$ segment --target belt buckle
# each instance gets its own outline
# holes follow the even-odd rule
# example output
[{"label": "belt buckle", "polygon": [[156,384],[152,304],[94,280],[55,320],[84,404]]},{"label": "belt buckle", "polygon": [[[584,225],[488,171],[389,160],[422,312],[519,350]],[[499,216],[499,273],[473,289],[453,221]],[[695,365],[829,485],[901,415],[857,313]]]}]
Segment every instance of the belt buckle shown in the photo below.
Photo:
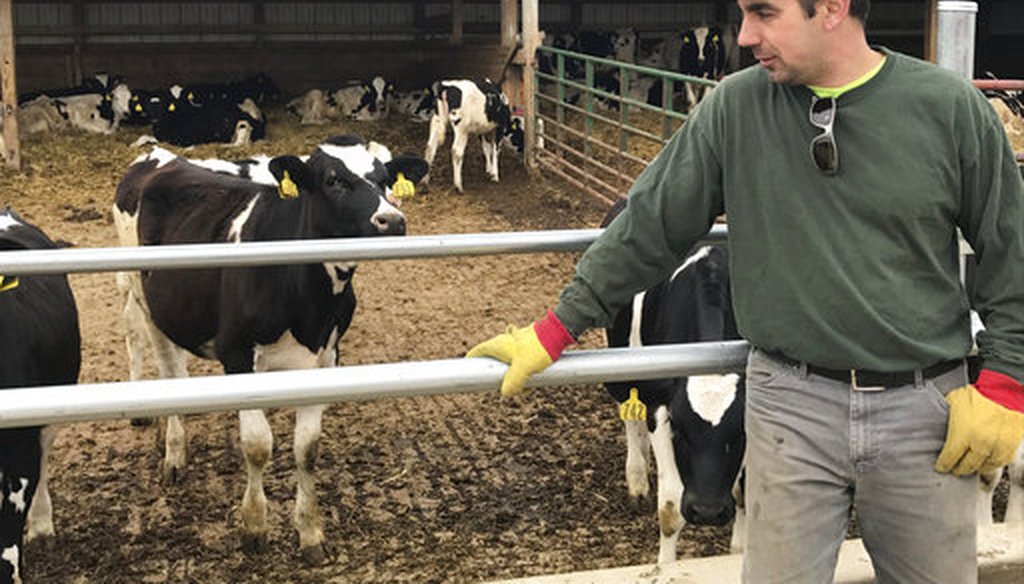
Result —
[{"label": "belt buckle", "polygon": [[851,386],[853,390],[858,391],[862,391],[873,392],[885,390],[885,386],[877,385],[879,386],[863,386],[858,383],[857,374],[856,369],[851,369],[850,372]]}]

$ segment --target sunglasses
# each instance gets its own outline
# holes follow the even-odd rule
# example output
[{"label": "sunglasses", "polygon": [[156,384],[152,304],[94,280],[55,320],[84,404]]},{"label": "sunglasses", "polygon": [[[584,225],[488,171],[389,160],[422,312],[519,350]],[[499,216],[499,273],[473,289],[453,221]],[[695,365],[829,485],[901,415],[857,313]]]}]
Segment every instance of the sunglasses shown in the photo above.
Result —
[{"label": "sunglasses", "polygon": [[825,174],[832,175],[838,171],[838,148],[834,137],[833,128],[837,106],[835,97],[819,98],[813,95],[809,113],[810,122],[816,127],[822,130],[822,133],[813,138],[810,144],[810,154],[816,166]]}]

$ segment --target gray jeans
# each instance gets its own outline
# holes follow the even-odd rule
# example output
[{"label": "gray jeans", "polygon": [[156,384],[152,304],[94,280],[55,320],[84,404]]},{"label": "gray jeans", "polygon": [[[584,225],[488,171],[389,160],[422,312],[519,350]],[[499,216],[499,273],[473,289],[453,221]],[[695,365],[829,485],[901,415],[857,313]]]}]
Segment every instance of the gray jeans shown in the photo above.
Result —
[{"label": "gray jeans", "polygon": [[944,394],[967,383],[965,367],[910,385],[878,391],[854,391],[849,384],[807,373],[805,367],[785,364],[754,348],[748,360],[745,420],[747,436],[746,475],[747,546],[744,558],[743,581],[747,583],[832,583],[839,549],[845,535],[851,504],[879,583],[935,583],[970,584],[977,581],[975,508],[977,477],[960,478],[935,472],[932,466],[944,442],[948,416]]}]

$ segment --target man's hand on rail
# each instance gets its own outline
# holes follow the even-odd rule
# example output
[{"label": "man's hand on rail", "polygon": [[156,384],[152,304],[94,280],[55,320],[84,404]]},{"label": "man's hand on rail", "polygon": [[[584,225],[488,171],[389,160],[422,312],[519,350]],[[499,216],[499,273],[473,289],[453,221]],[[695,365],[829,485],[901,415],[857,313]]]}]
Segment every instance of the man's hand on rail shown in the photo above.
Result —
[{"label": "man's hand on rail", "polygon": [[529,326],[518,329],[510,325],[505,333],[496,336],[475,346],[467,353],[466,357],[491,357],[508,364],[509,368],[503,379],[501,387],[501,396],[519,395],[524,389],[529,376],[545,369],[558,359],[564,349],[576,341],[550,309],[545,317]]},{"label": "man's hand on rail", "polygon": [[950,410],[945,444],[935,463],[935,470],[962,476],[978,472],[991,472],[1009,463],[1024,438],[1024,387],[1013,378],[994,371],[983,369],[976,383],[953,390],[945,398]]}]

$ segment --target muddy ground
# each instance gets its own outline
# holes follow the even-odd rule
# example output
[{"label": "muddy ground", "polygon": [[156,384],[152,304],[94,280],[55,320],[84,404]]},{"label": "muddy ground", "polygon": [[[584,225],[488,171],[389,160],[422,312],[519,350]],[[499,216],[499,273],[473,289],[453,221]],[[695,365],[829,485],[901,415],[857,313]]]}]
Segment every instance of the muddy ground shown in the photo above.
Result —
[{"label": "muddy ground", "polygon": [[[469,582],[655,562],[658,537],[653,505],[634,511],[626,501],[623,468],[625,443],[613,402],[599,386],[541,388],[522,400],[499,400],[497,392],[333,405],[325,413],[318,486],[332,557],[322,567],[304,567],[297,558],[297,536],[290,523],[294,492],[290,410],[273,411],[274,459],[265,483],[272,523],[269,551],[259,556],[242,553],[237,535],[244,474],[234,413],[188,416],[189,464],[185,480],[171,487],[161,485],[155,427],[139,428],[120,420],[62,426],[51,465],[56,538],[28,546],[25,569],[30,582],[89,583],[191,582]],[[544,314],[570,276],[577,254],[554,253],[362,263],[354,280],[360,303],[351,328],[340,346],[345,365],[453,358],[512,323],[524,324]],[[124,128],[112,136],[88,136],[69,131],[23,141],[23,172],[0,171],[0,204],[9,204],[52,236],[82,248],[116,245],[110,210],[114,188],[124,169],[142,151],[129,146],[142,131]],[[503,153],[500,184],[488,184],[476,140],[467,148],[464,196],[451,190],[449,156],[445,146],[434,169],[432,190],[404,203],[410,235],[596,227],[606,206],[556,179],[528,176],[520,162]],[[82,382],[126,380],[127,366],[113,273],[71,275],[81,317],[83,340]],[[246,149],[206,146],[186,153],[194,157],[239,158],[254,152],[306,154],[325,136],[352,131],[398,150],[422,151],[427,126],[400,122],[299,127],[279,110],[271,110],[269,139]],[[728,529],[686,527],[678,547],[681,557],[726,553]],[[189,366],[193,374],[218,373],[218,367],[196,361]],[[590,332],[582,341],[583,348],[603,347],[603,336]]]}]

